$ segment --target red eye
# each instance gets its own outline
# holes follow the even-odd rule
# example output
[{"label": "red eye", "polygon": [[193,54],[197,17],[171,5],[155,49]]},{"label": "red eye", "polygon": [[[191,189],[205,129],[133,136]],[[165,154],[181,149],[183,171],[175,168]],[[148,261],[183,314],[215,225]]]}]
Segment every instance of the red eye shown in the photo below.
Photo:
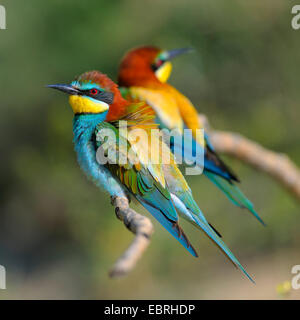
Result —
[{"label": "red eye", "polygon": [[163,63],[163,61],[162,60],[158,60],[156,64],[157,67],[160,67]]},{"label": "red eye", "polygon": [[96,89],[91,89],[90,92],[92,95],[97,95],[98,94],[98,90]]}]

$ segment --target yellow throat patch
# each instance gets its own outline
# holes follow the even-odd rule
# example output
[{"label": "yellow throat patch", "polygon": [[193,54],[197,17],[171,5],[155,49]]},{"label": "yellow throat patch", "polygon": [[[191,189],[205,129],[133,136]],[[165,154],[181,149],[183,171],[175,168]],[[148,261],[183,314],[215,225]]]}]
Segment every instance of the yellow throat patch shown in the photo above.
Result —
[{"label": "yellow throat patch", "polygon": [[69,102],[71,106],[74,113],[74,114],[81,113],[101,113],[106,111],[109,109],[109,105],[107,103],[90,98],[82,96],[76,95],[71,95],[69,98]]},{"label": "yellow throat patch", "polygon": [[155,73],[157,78],[163,83],[165,83],[168,79],[170,76],[172,70],[172,66],[171,62],[167,61],[162,66],[157,69]]}]

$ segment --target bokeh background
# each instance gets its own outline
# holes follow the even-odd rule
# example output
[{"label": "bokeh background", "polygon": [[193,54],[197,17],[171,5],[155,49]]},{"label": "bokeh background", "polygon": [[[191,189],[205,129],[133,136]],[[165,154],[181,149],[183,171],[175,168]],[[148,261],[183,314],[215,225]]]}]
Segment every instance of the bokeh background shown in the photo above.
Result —
[{"label": "bokeh background", "polygon": [[7,269],[7,290],[0,290],[0,298],[25,299],[39,298],[54,299],[110,299],[177,299],[300,299],[300,291],[292,290],[285,296],[280,295],[275,287],[292,278],[291,267],[300,263],[300,234],[299,203],[268,176],[256,171],[233,159],[224,157],[242,179],[242,187],[268,225],[265,229],[246,212],[235,207],[204,177],[187,177],[197,202],[256,281],[256,286],[247,281],[202,234],[185,223],[184,228],[199,252],[200,259],[194,259],[154,221],[155,231],[151,245],[133,272],[127,278],[112,280],[108,277],[108,270],[131,241],[133,237],[115,217],[109,198],[88,181],[80,170],[72,147],[72,113],[65,96],[45,88],[46,84],[68,82],[84,71],[98,69],[116,79],[119,61],[123,54],[133,46],[152,44],[168,49],[189,46],[195,47],[196,52],[179,58],[174,62],[174,69],[170,82],[191,98],[198,110],[206,114],[214,128],[238,132],[276,151],[285,153],[300,165],[299,98],[300,32],[291,28],[291,8],[294,2],[283,0],[228,0],[216,1],[144,0],[110,1],[88,0],[58,0],[46,1],[1,0],[7,11],[7,30],[0,30],[0,81],[1,103],[0,132],[1,164],[0,197],[0,263]]}]

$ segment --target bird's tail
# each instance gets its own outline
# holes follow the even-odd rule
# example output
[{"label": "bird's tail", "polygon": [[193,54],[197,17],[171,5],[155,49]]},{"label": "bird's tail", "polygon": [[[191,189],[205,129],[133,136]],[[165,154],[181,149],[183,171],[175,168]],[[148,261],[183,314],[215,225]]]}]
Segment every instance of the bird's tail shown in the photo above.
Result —
[{"label": "bird's tail", "polygon": [[223,191],[226,196],[237,206],[241,208],[245,208],[249,210],[257,219],[259,221],[265,226],[265,225],[264,221],[263,221],[255,210],[253,205],[246,197],[238,187],[232,183],[213,173],[208,171],[204,171],[204,173],[219,189]]},{"label": "bird's tail", "polygon": [[[157,219],[160,224],[176,239],[190,252],[193,256],[198,257],[198,255],[196,251],[179,225],[177,221],[172,221],[166,217],[166,215],[156,206],[151,203],[151,201],[148,201],[144,198],[137,196],[137,198],[144,208],[150,212],[153,217]],[[176,211],[171,201],[169,201],[170,206],[171,206],[170,210],[174,210]],[[165,204],[164,202],[164,206],[165,208]]]},{"label": "bird's tail", "polygon": [[210,226],[199,218],[197,216],[193,215],[196,224],[193,225],[195,225],[207,235],[210,239],[214,241],[214,243],[218,246],[234,265],[240,269],[246,276],[251,282],[255,283],[254,281],[231,251]]},{"label": "bird's tail", "polygon": [[222,240],[215,230],[209,224],[206,220],[202,218],[203,214],[198,206],[198,212],[193,212],[185,206],[183,202],[179,198],[173,194],[171,194],[172,200],[180,216],[186,220],[191,223],[206,234],[219,248],[232,263],[237,267],[253,282],[253,280],[230,250]]}]

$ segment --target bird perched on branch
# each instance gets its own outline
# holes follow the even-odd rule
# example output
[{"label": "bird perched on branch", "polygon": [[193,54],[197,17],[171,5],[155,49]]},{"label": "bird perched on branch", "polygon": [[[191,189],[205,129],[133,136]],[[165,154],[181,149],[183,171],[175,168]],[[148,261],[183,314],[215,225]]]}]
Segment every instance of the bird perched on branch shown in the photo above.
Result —
[{"label": "bird perched on branch", "polygon": [[[154,139],[158,143],[162,140],[151,132],[158,128],[153,119],[155,114],[151,108],[144,103],[131,104],[122,97],[117,85],[105,75],[97,71],[92,71],[83,74],[69,85],[61,84],[47,86],[59,90],[69,95],[69,102],[74,113],[73,128],[75,149],[80,167],[93,182],[112,197],[127,197],[135,199],[159,221],[193,256],[197,257],[197,253],[179,225],[178,214],[203,231],[228,257],[234,265],[238,267],[252,280],[245,270],[206,220],[193,198],[192,193],[183,176],[176,165],[169,148],[162,143],[164,148],[149,148],[148,144]],[[161,160],[165,155],[169,156],[170,161],[165,163]],[[155,157],[159,161],[153,162],[151,152],[156,153]],[[143,130],[140,134],[136,136],[138,130]]]},{"label": "bird perched on branch", "polygon": [[[202,167],[204,175],[208,177],[235,205],[242,208],[246,208],[264,225],[263,221],[255,210],[253,205],[240,190],[236,184],[239,180],[230,168],[221,159],[214,149],[207,134],[197,136],[196,132],[203,128],[196,110],[191,101],[167,82],[172,70],[171,60],[178,55],[191,51],[187,48],[165,51],[155,47],[150,46],[133,49],[126,54],[121,62],[119,70],[118,80],[123,96],[129,100],[140,100],[144,101],[153,108],[156,114],[156,120],[160,125],[161,128],[166,128],[170,130],[176,129],[184,140],[179,145],[175,143],[171,144],[172,151],[179,158],[183,157],[186,162],[193,163]],[[196,148],[202,148],[204,156],[204,163],[200,161],[195,161],[194,152]],[[184,129],[190,129],[192,133],[189,138],[183,135]]]}]

